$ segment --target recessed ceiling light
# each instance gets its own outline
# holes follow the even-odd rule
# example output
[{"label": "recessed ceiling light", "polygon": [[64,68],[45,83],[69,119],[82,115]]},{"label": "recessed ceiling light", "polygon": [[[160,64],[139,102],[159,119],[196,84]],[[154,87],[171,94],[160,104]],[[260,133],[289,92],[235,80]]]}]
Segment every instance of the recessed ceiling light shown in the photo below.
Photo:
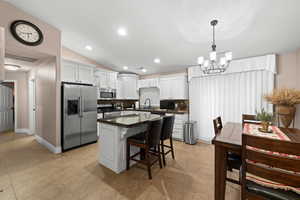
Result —
[{"label": "recessed ceiling light", "polygon": [[93,50],[92,46],[88,45],[86,45],[85,48],[86,50],[91,51]]},{"label": "recessed ceiling light", "polygon": [[145,73],[146,71],[147,73],[147,69],[143,68],[140,70]]},{"label": "recessed ceiling light", "polygon": [[122,36],[126,36],[127,34],[127,30],[124,28],[119,28],[117,32],[118,32],[118,35]]},{"label": "recessed ceiling light", "polygon": [[4,67],[6,70],[12,71],[16,71],[20,69],[21,67],[17,65],[11,64],[5,64]]},{"label": "recessed ceiling light", "polygon": [[128,70],[128,66],[123,66],[124,71],[125,70]]},{"label": "recessed ceiling light", "polygon": [[154,61],[154,63],[159,64],[161,62],[159,58],[155,58]]}]

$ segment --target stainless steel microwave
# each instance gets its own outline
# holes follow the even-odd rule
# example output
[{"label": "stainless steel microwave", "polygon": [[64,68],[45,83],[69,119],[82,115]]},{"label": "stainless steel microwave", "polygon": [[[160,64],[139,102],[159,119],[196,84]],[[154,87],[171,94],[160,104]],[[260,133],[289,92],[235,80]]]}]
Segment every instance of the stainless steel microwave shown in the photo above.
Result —
[{"label": "stainless steel microwave", "polygon": [[115,99],[116,97],[116,91],[117,90],[113,89],[100,88],[99,91],[99,99]]}]

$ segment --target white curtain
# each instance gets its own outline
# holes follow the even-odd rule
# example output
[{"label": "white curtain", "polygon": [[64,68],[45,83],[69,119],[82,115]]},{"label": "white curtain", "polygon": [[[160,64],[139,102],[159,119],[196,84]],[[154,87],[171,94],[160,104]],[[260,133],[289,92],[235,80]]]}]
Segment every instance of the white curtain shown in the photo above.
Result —
[{"label": "white curtain", "polygon": [[255,114],[255,111],[264,108],[270,112],[272,112],[272,105],[266,103],[263,98],[264,95],[272,91],[274,87],[274,78],[275,74],[273,72],[266,70],[258,70],[254,71],[248,71],[212,76],[205,76],[192,78],[189,83],[190,116],[190,119],[197,122],[197,128],[199,139],[210,142],[214,135],[212,119],[218,116],[221,116],[224,123],[229,122],[241,122],[242,118],[242,114]]}]

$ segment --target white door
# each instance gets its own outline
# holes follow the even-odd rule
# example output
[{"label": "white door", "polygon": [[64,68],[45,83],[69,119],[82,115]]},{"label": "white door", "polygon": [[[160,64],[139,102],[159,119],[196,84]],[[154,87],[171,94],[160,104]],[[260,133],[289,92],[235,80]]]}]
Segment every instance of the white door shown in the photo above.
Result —
[{"label": "white door", "polygon": [[13,116],[14,115],[13,110],[13,89],[11,88],[0,84],[0,132],[9,131],[13,130],[14,129],[14,125]]},{"label": "white door", "polygon": [[31,134],[35,134],[36,128],[36,86],[34,78],[33,80],[29,80],[29,118],[30,132]]}]

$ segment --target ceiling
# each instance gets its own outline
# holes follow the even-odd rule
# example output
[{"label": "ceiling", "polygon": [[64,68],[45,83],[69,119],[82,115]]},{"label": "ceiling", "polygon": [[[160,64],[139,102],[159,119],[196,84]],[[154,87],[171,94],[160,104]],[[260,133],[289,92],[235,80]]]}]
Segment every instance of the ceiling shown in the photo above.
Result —
[{"label": "ceiling", "polygon": [[6,64],[11,65],[15,65],[20,66],[20,69],[16,71],[11,71],[7,70],[5,71],[13,73],[16,72],[27,72],[31,70],[35,65],[35,63],[33,62],[24,61],[14,58],[10,58],[6,57],[4,61],[5,63]]},{"label": "ceiling", "polygon": [[[286,52],[300,47],[300,0],[285,1],[281,0],[245,0],[241,1],[233,0],[151,0],[83,0],[64,0],[9,0],[12,4],[60,29],[62,33],[62,41],[63,45],[79,53],[95,60],[99,63],[112,68],[118,71],[122,71],[124,65],[128,66],[129,70],[141,74],[140,67],[146,67],[148,74],[177,71],[182,70],[189,65],[196,64],[197,56],[207,56],[210,50],[212,32],[209,22],[215,18],[219,20],[216,31],[217,50],[222,51],[232,50],[234,58],[239,58],[272,53]],[[121,37],[117,33],[119,27],[127,28],[128,36]],[[157,57],[161,58],[161,63],[156,65],[153,61]],[[90,51],[85,49],[85,45],[91,45],[94,49]]]}]

